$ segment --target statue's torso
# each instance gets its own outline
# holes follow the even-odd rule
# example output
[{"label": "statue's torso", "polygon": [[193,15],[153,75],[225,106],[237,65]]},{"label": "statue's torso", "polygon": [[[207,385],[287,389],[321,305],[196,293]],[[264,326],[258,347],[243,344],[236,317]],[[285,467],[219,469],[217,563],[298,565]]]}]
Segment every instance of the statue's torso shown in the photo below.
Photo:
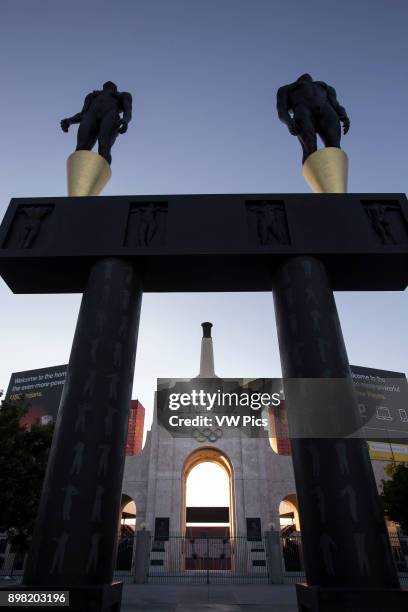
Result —
[{"label": "statue's torso", "polygon": [[294,109],[298,106],[302,105],[312,110],[323,106],[328,102],[327,92],[324,86],[317,82],[295,82],[290,88],[288,98],[289,104],[289,108]]},{"label": "statue's torso", "polygon": [[101,116],[111,111],[115,111],[119,113],[123,110],[121,102],[120,95],[105,91],[94,91],[87,111],[91,112]]}]

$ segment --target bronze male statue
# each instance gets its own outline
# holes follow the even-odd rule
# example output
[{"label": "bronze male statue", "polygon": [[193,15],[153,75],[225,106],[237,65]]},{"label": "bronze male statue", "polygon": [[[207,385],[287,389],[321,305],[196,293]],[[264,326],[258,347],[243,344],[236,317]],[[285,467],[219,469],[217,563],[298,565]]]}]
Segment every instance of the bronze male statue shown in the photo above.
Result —
[{"label": "bronze male statue", "polygon": [[125,133],[132,116],[132,95],[127,92],[118,92],[116,84],[110,81],[103,84],[103,89],[94,91],[86,96],[82,111],[61,121],[61,129],[67,133],[70,125],[79,123],[76,150],[86,150],[91,151],[98,139],[98,152],[110,165],[112,160],[111,155],[111,149],[116,139],[118,133]]},{"label": "bronze male statue", "polygon": [[326,147],[335,147],[340,148],[341,130],[341,122],[343,126],[343,134],[347,133],[350,126],[350,121],[344,108],[338,103],[335,89],[321,81],[314,81],[309,74],[303,74],[293,83],[280,87],[277,93],[277,109],[280,120],[287,125],[290,133],[298,137],[303,149],[303,163],[308,156],[317,150],[317,135],[319,135]]}]

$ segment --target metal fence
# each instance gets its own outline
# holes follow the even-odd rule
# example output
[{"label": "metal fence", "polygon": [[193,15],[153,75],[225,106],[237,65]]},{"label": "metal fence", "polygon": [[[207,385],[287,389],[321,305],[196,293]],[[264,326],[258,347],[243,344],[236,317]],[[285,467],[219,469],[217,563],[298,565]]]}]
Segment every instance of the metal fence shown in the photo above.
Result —
[{"label": "metal fence", "polygon": [[[0,537],[0,578],[2,585],[11,580],[14,583],[21,582],[25,565],[27,554],[19,551],[15,544],[13,544],[5,537]],[[119,541],[116,567],[114,577],[128,583],[133,582],[132,566],[134,542],[134,536],[123,538]]]},{"label": "metal fence", "polygon": [[[285,583],[294,583],[305,580],[305,575],[302,551],[302,542],[300,533],[293,533],[281,538],[281,542],[283,562],[283,575]],[[408,537],[401,537],[396,533],[390,533],[389,535],[392,553],[399,574],[399,578],[401,586],[408,585]]]},{"label": "metal fence", "polygon": [[305,574],[302,551],[302,544],[301,535],[298,533],[293,533],[289,535],[281,537],[281,544],[283,567],[283,578],[285,583],[295,583],[305,581]]},{"label": "metal fence", "polygon": [[167,538],[158,540],[151,537],[148,571],[148,582],[154,583],[207,584],[254,583],[268,583],[268,569],[266,555],[266,544],[264,538],[257,540],[249,540],[245,537],[187,537],[179,535],[171,535]]},{"label": "metal fence", "polygon": [[[267,550],[265,536],[260,540],[249,540],[243,536],[228,538],[193,538],[177,535],[170,535],[168,539],[159,539],[150,538],[147,578],[150,583],[206,584],[257,583],[268,583],[270,568],[268,568]],[[305,581],[301,536],[298,532],[281,537],[283,580],[287,584]],[[5,538],[0,538],[0,584],[4,584],[8,581],[21,582],[26,556]],[[133,535],[119,540],[115,578],[129,584],[134,582],[134,570],[133,563],[135,539]],[[408,586],[408,539],[393,532],[390,536],[391,549],[398,570],[401,586]]]},{"label": "metal fence", "polygon": [[133,566],[133,559],[135,543],[135,535],[131,534],[120,538],[118,543],[116,567],[115,569],[114,576],[115,580],[119,580],[125,583],[134,583]]},{"label": "metal fence", "polygon": [[391,546],[392,551],[394,560],[399,573],[399,577],[401,586],[408,586],[408,537],[402,537],[397,534],[399,533],[393,533],[389,534]]},{"label": "metal fence", "polygon": [[16,545],[12,543],[5,537],[0,537],[0,578],[3,580],[11,580],[16,581],[21,580],[24,566],[26,558],[26,554],[19,551]]}]

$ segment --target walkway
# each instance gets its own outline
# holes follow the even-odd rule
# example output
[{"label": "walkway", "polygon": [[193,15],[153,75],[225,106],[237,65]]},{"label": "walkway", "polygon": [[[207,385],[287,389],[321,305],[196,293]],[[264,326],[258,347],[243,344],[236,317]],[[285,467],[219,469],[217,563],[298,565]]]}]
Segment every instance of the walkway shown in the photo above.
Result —
[{"label": "walkway", "polygon": [[142,585],[124,584],[121,612],[253,612],[297,612],[295,587],[291,585],[211,585],[207,586],[167,585]]}]

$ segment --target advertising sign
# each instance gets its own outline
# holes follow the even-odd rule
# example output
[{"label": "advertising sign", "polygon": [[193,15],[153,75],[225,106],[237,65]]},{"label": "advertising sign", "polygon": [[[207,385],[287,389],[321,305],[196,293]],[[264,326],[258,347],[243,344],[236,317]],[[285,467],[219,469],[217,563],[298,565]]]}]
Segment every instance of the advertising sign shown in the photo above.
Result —
[{"label": "advertising sign", "polygon": [[408,461],[408,388],[406,375],[402,373],[350,365],[361,417],[363,421],[363,431],[369,445],[370,456],[374,459],[381,460]]},{"label": "advertising sign", "polygon": [[15,401],[24,396],[25,400],[25,404],[28,408],[28,412],[23,419],[24,424],[29,425],[38,420],[43,424],[55,421],[57,415],[62,392],[66,376],[67,365],[60,365],[45,368],[13,373],[4,399],[10,401]]}]

